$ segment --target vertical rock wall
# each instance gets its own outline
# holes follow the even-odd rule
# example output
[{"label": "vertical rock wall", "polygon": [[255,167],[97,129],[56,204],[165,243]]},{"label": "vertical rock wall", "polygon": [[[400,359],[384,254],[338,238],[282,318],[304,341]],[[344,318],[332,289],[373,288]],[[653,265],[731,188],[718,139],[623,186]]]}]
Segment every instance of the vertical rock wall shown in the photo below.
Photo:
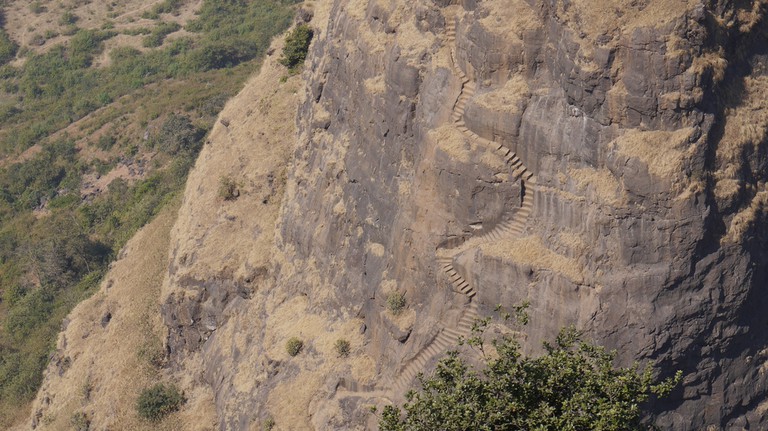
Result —
[{"label": "vertical rock wall", "polygon": [[[659,424],[677,429],[764,428],[766,339],[763,335],[766,279],[766,105],[766,7],[760,2],[706,3],[665,0],[629,1],[351,1],[334,1],[329,11],[315,15],[316,35],[303,77],[307,86],[297,116],[298,141],[288,173],[272,251],[255,295],[226,295],[214,317],[219,329],[211,337],[173,343],[180,357],[191,350],[207,370],[205,377],[216,388],[222,429],[244,429],[269,415],[285,418],[291,426],[340,429],[372,426],[362,411],[366,405],[400,397],[416,371],[428,369],[450,341],[465,333],[472,316],[492,315],[495,308],[530,300],[531,323],[523,330],[529,352],[571,323],[599,342],[620,350],[620,362],[654,361],[666,376],[682,368],[685,384],[654,409]],[[286,337],[300,333],[307,344],[306,353],[290,359],[281,350]],[[339,335],[356,341],[351,359],[335,358],[330,347]],[[386,303],[392,292],[405,293],[406,309],[394,315]],[[167,304],[168,317],[196,301],[175,296]],[[256,267],[233,262],[229,279]],[[286,407],[293,400],[310,415],[303,417]],[[180,269],[197,265],[182,262],[180,248],[173,256]],[[171,340],[182,340],[187,332],[173,330]]]}]

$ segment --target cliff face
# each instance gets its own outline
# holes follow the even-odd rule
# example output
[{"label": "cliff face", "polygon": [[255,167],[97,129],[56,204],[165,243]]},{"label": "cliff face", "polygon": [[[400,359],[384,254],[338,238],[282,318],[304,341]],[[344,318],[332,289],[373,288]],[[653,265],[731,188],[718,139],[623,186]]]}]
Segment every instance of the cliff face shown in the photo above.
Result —
[{"label": "cliff face", "polygon": [[[530,323],[520,334],[530,352],[565,325],[574,324],[600,343],[620,350],[620,362],[653,361],[667,375],[680,368],[686,373],[683,387],[654,409],[659,425],[676,429],[765,428],[767,339],[763,327],[768,275],[766,221],[766,96],[768,92],[766,10],[764,2],[624,1],[354,1],[316,2],[311,23],[317,30],[303,77],[279,83],[282,72],[272,59],[215,128],[192,176],[172,235],[170,273],[162,293],[170,356],[180,374],[192,372],[214,391],[220,429],[249,429],[272,417],[282,429],[357,429],[373,426],[365,406],[400,398],[416,372],[425,370],[469,328],[474,317],[494,315],[495,308],[530,301]],[[235,201],[222,201],[216,194],[217,177],[232,174],[242,191]],[[396,317],[385,306],[392,292],[404,292],[407,308]],[[294,358],[285,353],[285,341],[294,336],[304,340],[304,350]],[[352,342],[350,357],[338,357],[333,346],[339,338]],[[296,128],[283,120],[299,104]]]}]

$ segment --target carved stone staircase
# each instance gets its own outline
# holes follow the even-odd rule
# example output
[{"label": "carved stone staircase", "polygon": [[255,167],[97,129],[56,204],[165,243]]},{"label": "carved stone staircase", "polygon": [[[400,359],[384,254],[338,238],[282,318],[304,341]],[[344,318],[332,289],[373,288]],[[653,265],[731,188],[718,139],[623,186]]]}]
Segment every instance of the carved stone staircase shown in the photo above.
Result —
[{"label": "carved stone staircase", "polygon": [[[463,251],[487,241],[500,240],[506,235],[519,235],[523,233],[529,216],[534,206],[534,186],[536,182],[534,175],[524,165],[518,156],[510,149],[501,144],[481,137],[468,128],[464,121],[464,115],[467,103],[475,94],[477,87],[458,66],[453,48],[450,52],[452,70],[461,81],[461,91],[454,104],[450,120],[469,140],[489,148],[503,158],[513,181],[521,180],[522,190],[522,200],[520,208],[514,211],[508,209],[495,226],[479,235],[452,241],[450,247],[438,249],[436,258],[437,266],[450,281],[454,290],[466,296],[468,303],[455,329],[444,325],[432,340],[412,358],[397,376],[392,389],[397,394],[403,392],[417,375],[421,372],[431,359],[455,345],[462,338],[466,338],[470,335],[475,321],[479,318],[477,302],[473,300],[477,292],[472,286],[453,266],[453,257]],[[456,17],[449,17],[446,26],[446,39],[451,46],[455,45],[456,29]]]}]

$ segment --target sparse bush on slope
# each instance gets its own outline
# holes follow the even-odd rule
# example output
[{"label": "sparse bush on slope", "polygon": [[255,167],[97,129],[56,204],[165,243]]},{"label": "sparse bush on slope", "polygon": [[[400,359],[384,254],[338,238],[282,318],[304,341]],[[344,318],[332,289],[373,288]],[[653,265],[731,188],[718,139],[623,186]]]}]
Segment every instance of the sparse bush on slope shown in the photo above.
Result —
[{"label": "sparse bush on slope", "polygon": [[166,385],[159,383],[142,391],[137,401],[136,408],[138,414],[143,418],[153,421],[159,421],[169,414],[178,410],[186,401],[184,396],[175,385]]},{"label": "sparse bush on slope", "polygon": [[305,59],[313,36],[313,31],[307,24],[298,24],[286,38],[285,45],[283,49],[282,56],[279,60],[279,62],[293,72],[303,65]]}]

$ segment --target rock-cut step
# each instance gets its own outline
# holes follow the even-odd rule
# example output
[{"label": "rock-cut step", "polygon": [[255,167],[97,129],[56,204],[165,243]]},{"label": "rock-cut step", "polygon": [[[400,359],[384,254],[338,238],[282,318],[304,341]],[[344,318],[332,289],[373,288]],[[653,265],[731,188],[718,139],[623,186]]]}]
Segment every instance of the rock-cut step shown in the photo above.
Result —
[{"label": "rock-cut step", "polygon": [[458,272],[453,266],[452,261],[442,265],[443,270],[447,276],[453,286],[454,290],[462,293],[470,298],[474,297],[476,293],[474,289],[470,285]]},{"label": "rock-cut step", "polygon": [[418,374],[419,372],[423,372],[427,363],[436,356],[452,348],[457,346],[460,338],[466,339],[471,335],[471,331],[475,322],[479,317],[476,303],[471,303],[465,310],[455,329],[451,328],[445,328],[424,348],[409,362],[397,378],[394,385],[395,392],[402,393]]}]

